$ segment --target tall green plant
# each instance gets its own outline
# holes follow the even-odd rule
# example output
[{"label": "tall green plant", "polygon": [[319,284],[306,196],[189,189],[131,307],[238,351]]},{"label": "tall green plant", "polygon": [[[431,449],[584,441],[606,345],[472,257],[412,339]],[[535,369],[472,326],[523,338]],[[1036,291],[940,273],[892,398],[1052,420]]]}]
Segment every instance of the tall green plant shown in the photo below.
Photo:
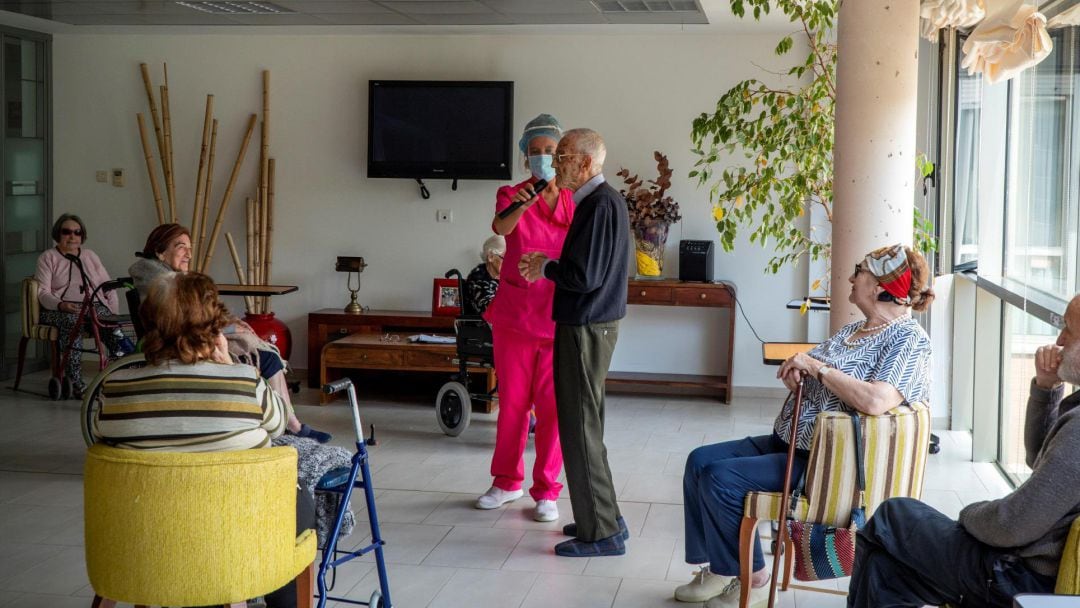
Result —
[{"label": "tall green plant", "polygon": [[[834,117],[836,96],[836,45],[830,42],[840,0],[729,0],[732,12],[742,18],[750,8],[756,20],[776,6],[798,26],[798,33],[781,38],[774,51],[781,56],[792,52],[795,36],[805,40],[808,51],[802,61],[789,68],[784,75],[797,81],[790,87],[772,87],[754,78],[740,82],[722,95],[713,114],[702,113],[692,124],[693,153],[699,157],[689,177],[697,178],[699,186],[707,186],[722,247],[731,252],[739,226],[752,228],[749,239],[764,246],[773,239],[775,255],[768,263],[767,270],[776,273],[786,264],[807,255],[812,260],[829,257],[831,243],[818,240],[798,227],[798,219],[812,207],[820,206],[829,222],[832,218]],[[751,161],[750,166],[726,167],[717,172],[716,165],[738,149]]]}]

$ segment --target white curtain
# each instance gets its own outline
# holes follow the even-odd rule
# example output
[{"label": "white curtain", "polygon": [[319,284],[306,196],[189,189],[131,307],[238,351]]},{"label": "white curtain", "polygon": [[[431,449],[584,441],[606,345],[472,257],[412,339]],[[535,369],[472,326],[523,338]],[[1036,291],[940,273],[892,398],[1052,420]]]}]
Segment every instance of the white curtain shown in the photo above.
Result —
[{"label": "white curtain", "polygon": [[922,36],[931,42],[937,42],[938,30],[946,28],[965,28],[973,26],[985,17],[985,5],[984,0],[922,0],[920,7],[921,27]]},{"label": "white curtain", "polygon": [[1054,48],[1046,29],[1046,19],[1034,6],[1026,4],[1021,0],[986,0],[987,15],[969,35],[963,47],[964,58],[961,65],[972,74],[981,73],[989,84],[1006,80],[1043,60]]}]

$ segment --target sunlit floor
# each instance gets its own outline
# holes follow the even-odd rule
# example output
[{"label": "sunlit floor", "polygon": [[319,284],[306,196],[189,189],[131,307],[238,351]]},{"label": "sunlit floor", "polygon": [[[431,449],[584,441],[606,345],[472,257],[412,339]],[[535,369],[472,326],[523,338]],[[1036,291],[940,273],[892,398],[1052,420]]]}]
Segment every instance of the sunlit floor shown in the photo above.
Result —
[{"label": "sunlit floor", "polygon": [[[769,432],[779,404],[774,400],[742,398],[729,405],[698,397],[610,395],[606,442],[622,509],[632,533],[626,556],[587,559],[557,558],[551,548],[562,539],[561,526],[571,520],[569,500],[559,500],[561,520],[543,525],[531,520],[533,502],[528,496],[499,511],[477,511],[471,504],[490,485],[489,460],[495,434],[495,416],[479,414],[459,438],[446,437],[439,430],[429,401],[362,401],[363,420],[376,426],[378,446],[371,449],[378,510],[387,549],[395,607],[630,607],[687,606],[672,600],[673,588],[689,579],[694,569],[683,562],[681,475],[687,451],[702,444]],[[79,429],[77,401],[54,402],[25,392],[14,393],[5,385],[0,394],[0,419],[4,420],[5,436],[0,445],[0,606],[55,608],[88,607],[93,594],[84,569],[81,472],[85,448]],[[930,458],[923,499],[954,518],[965,503],[1001,496],[1010,490],[992,465],[969,463],[970,437],[960,433],[943,432],[941,453]],[[298,415],[313,426],[334,432],[334,443],[351,449],[351,420],[341,400],[331,406],[298,406]],[[365,601],[378,584],[371,561],[351,563],[339,570],[335,593]],[[780,606],[803,608],[844,606],[843,596],[795,590],[780,594]],[[24,380],[24,388],[43,393],[45,376],[37,373]],[[343,545],[354,545],[366,539],[366,522]],[[304,389],[296,403],[315,403],[316,392]],[[834,590],[846,590],[847,578],[821,585]],[[531,444],[525,462],[531,467]]]}]

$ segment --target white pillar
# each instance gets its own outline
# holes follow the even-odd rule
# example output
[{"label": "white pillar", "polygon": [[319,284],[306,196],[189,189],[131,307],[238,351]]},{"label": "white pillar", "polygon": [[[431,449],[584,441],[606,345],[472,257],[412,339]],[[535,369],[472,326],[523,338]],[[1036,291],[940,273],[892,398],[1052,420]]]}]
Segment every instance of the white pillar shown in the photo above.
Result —
[{"label": "white pillar", "polygon": [[913,238],[913,190],[916,173],[915,160],[918,75],[919,0],[849,0],[842,3],[838,18],[838,53],[834,159],[834,202],[832,228],[831,281],[832,302],[830,324],[832,332],[863,315],[848,300],[851,285],[847,282],[855,264],[872,249],[900,242],[910,246]]}]

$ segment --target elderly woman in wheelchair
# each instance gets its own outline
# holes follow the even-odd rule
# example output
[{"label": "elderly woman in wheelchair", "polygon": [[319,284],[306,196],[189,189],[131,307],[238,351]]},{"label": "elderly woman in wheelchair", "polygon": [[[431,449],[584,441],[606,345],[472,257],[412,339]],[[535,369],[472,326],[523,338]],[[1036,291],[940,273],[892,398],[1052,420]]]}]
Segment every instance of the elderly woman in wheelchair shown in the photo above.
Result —
[{"label": "elderly woman in wheelchair", "polygon": [[[930,340],[909,311],[925,311],[934,299],[928,267],[922,254],[898,245],[874,250],[858,263],[849,279],[851,290],[849,298],[866,318],[846,325],[812,351],[795,355],[784,362],[776,376],[793,392],[802,378],[806,377],[800,421],[793,421],[794,398],[790,394],[775,421],[772,434],[699,447],[688,455],[684,475],[685,562],[703,566],[690,582],[675,589],[675,599],[686,602],[708,602],[712,605],[737,605],[740,597],[739,531],[747,493],[759,491],[781,491],[792,423],[799,424],[792,477],[795,481],[805,472],[816,416],[823,411],[857,411],[870,415],[882,414],[901,404],[922,401],[928,396],[930,377]],[[767,599],[769,578],[759,541],[754,539],[750,607]]]}]

